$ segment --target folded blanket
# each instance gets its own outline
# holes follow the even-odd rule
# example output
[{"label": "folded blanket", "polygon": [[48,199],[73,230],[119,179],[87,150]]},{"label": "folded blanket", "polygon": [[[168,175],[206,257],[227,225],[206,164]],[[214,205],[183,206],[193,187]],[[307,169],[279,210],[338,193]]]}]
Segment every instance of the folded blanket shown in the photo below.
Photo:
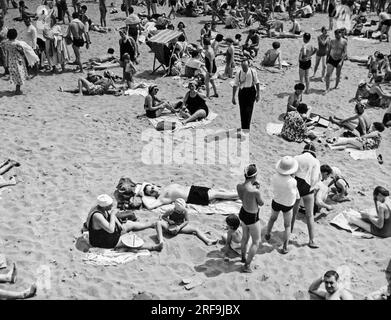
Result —
[{"label": "folded blanket", "polygon": [[162,121],[175,122],[176,124],[176,129],[172,131],[178,131],[184,129],[194,128],[202,126],[204,126],[210,123],[218,116],[217,114],[213,112],[209,112],[209,113],[208,117],[199,121],[187,123],[188,124],[184,125],[180,122],[180,117],[175,114],[169,114],[152,119],[150,118],[147,118],[156,129],[158,123]]},{"label": "folded blanket", "polygon": [[347,149],[344,150],[350,153],[348,154],[355,160],[365,160],[372,159],[376,160],[377,158],[376,150],[359,150],[347,148]]},{"label": "folded blanket", "polygon": [[267,123],[266,130],[269,135],[280,135],[283,125],[283,123]]},{"label": "folded blanket", "polygon": [[[187,204],[188,212],[191,214],[205,214],[209,215],[214,214],[219,214],[223,215],[236,214],[240,211],[241,205],[241,201],[239,200],[234,201],[228,200],[223,200],[219,201],[215,201],[211,202],[208,206],[189,204]],[[169,210],[174,209],[174,204],[170,204],[168,205],[164,205],[158,208],[152,210],[153,213],[162,214]]]},{"label": "folded blanket", "polygon": [[141,250],[137,252],[118,252],[111,249],[91,248],[84,258],[83,256],[83,261],[88,264],[99,266],[109,266],[109,265],[113,266],[127,263],[136,259],[141,256],[147,256],[151,254],[149,250]]}]

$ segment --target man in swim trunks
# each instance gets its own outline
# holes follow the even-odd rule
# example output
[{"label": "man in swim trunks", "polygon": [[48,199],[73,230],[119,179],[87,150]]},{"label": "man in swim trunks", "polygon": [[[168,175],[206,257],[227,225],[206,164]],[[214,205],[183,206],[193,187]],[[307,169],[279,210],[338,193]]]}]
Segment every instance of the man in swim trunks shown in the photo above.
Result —
[{"label": "man in swim trunks", "polygon": [[[327,300],[353,300],[352,294],[345,289],[340,287],[339,280],[339,274],[333,270],[325,272],[324,276],[314,281],[311,285],[309,289],[309,293],[317,296],[322,299]],[[324,282],[326,291],[319,290],[319,288],[323,281]]]},{"label": "man in swim trunks", "polygon": [[[237,193],[232,191],[220,191],[200,186],[192,186],[190,187],[177,184],[171,184],[162,188],[152,184],[143,184],[137,194],[142,196],[142,201],[145,207],[150,210],[164,205],[173,203],[177,198],[183,198],[188,204],[209,205],[210,201],[216,199],[235,200],[239,199]],[[151,199],[150,197],[154,197],[156,199]]]},{"label": "man in swim trunks", "polygon": [[325,80],[326,84],[326,88],[325,93],[329,92],[330,84],[330,79],[335,67],[336,69],[336,80],[335,89],[337,89],[340,81],[342,67],[345,59],[347,55],[347,39],[342,38],[342,34],[341,30],[335,30],[335,39],[331,40],[330,43],[327,55],[327,70]]},{"label": "man in swim trunks", "polygon": [[[250,273],[252,272],[250,265],[258,249],[261,235],[261,226],[259,220],[259,207],[264,205],[264,203],[261,197],[260,186],[256,180],[257,174],[257,169],[254,163],[245,168],[244,177],[245,175],[245,182],[237,185],[237,190],[239,197],[242,201],[242,207],[239,214],[239,217],[241,221],[243,232],[241,247],[242,262],[244,263],[243,272]],[[250,237],[251,235],[252,243],[246,259],[246,250]]]},{"label": "man in swim trunks", "polygon": [[80,48],[83,47],[85,42],[86,42],[86,48],[89,49],[89,44],[87,35],[85,31],[85,26],[81,20],[79,20],[79,15],[77,12],[73,12],[72,16],[73,20],[70,23],[68,29],[68,36],[72,36],[72,47],[74,51],[75,55],[76,58],[74,63],[71,63],[78,65],[81,73],[83,73],[83,67],[81,61],[80,52]]}]

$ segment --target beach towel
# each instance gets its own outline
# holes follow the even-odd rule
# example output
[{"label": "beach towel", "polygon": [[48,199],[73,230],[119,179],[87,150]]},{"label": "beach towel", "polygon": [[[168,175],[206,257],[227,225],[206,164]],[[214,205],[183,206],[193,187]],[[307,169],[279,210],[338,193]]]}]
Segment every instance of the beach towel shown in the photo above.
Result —
[{"label": "beach towel", "polygon": [[139,257],[144,256],[149,256],[151,253],[147,250],[142,250],[135,252],[121,252],[115,251],[111,249],[91,248],[82,260],[86,263],[91,265],[102,266],[114,266],[127,263],[133,261]]},{"label": "beach towel", "polygon": [[145,97],[148,95],[148,87],[145,88],[129,89],[124,92],[124,95],[128,96],[139,95]]},{"label": "beach towel", "polygon": [[370,159],[377,160],[377,157],[376,150],[372,149],[373,150],[359,150],[347,148],[344,150],[347,151],[351,157],[355,160],[368,160]]},{"label": "beach towel", "polygon": [[[234,201],[230,200],[213,200],[209,205],[205,206],[201,205],[187,204],[188,212],[191,214],[205,214],[209,215],[216,214],[224,215],[235,214],[239,213],[241,206],[241,201],[239,200]],[[167,204],[169,205],[164,205],[160,207],[154,209],[151,211],[160,215],[166,212],[166,211],[174,209],[174,204]]]},{"label": "beach towel", "polygon": [[119,62],[111,63],[113,62],[105,62],[107,63],[102,63],[98,65],[94,66],[93,67],[94,70],[103,70],[113,68],[120,67],[120,66]]},{"label": "beach towel", "polygon": [[194,128],[202,126],[204,126],[211,123],[218,115],[217,114],[213,112],[209,112],[209,113],[208,117],[196,122],[191,122],[184,125],[179,121],[181,120],[177,115],[173,114],[169,114],[161,116],[157,118],[151,119],[153,118],[148,118],[148,119],[155,129],[157,128],[157,124],[162,121],[173,122],[177,123],[176,124],[176,128],[172,131],[177,131],[185,129]]},{"label": "beach towel", "polygon": [[267,123],[266,130],[266,132],[270,135],[280,135],[283,125],[283,123]]}]

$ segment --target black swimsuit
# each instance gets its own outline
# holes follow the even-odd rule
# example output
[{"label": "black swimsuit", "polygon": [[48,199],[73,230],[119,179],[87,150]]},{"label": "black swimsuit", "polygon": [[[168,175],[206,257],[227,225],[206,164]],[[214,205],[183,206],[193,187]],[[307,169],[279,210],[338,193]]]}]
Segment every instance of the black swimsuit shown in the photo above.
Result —
[{"label": "black swimsuit", "polygon": [[336,68],[338,68],[338,66],[342,59],[334,60],[336,59],[333,59],[330,55],[327,60],[327,63],[330,64]]},{"label": "black swimsuit", "polygon": [[99,213],[100,213],[104,216],[107,221],[109,221],[109,217],[106,217],[103,213],[98,210],[92,213],[89,224],[88,228],[89,232],[89,241],[92,246],[95,247],[105,248],[110,249],[115,248],[119,241],[121,234],[121,232],[116,224],[115,229],[116,230],[112,233],[108,233],[106,230],[102,229],[96,230],[92,228],[92,222],[94,214]]},{"label": "black swimsuit", "polygon": [[189,191],[188,197],[186,202],[191,204],[204,205],[209,205],[209,197],[208,192],[210,188],[198,186],[191,186],[190,190]]},{"label": "black swimsuit", "polygon": [[243,206],[240,210],[239,215],[240,220],[245,224],[247,225],[251,225],[259,221],[259,209],[257,213],[250,213],[244,210]]},{"label": "black swimsuit", "polygon": [[216,74],[217,69],[215,61],[215,58],[213,61],[212,71],[210,72],[211,67],[211,63],[208,57],[205,56],[205,64],[207,71],[214,74],[215,72]]},{"label": "black swimsuit", "polygon": [[209,111],[204,99],[197,93],[195,97],[191,97],[189,93],[187,100],[186,101],[186,107],[189,111],[189,112],[192,116],[196,111],[200,110],[204,110],[206,113],[206,118],[208,115]]}]

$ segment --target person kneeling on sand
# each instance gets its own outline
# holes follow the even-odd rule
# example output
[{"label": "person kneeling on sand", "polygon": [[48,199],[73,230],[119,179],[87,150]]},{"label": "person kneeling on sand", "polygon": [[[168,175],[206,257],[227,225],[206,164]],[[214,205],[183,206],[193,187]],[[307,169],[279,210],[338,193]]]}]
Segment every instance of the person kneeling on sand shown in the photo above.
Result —
[{"label": "person kneeling on sand", "polygon": [[356,225],[368,232],[374,235],[382,238],[386,238],[391,237],[391,202],[389,198],[390,194],[388,190],[381,186],[377,186],[374,190],[373,194],[373,198],[375,205],[377,216],[372,215],[365,212],[361,212],[361,217],[359,218],[348,216],[349,223]]},{"label": "person kneeling on sand", "polygon": [[[240,255],[239,254],[232,246],[232,245],[237,244],[235,245],[241,247],[241,244],[243,233],[241,226],[241,223],[239,217],[235,214],[231,214],[226,217],[226,221],[227,233],[223,235],[221,240],[223,244],[225,244],[223,250],[225,257],[225,259],[230,259],[228,258],[228,254],[232,249],[236,254]],[[250,238],[249,243],[251,246],[251,240]]]},{"label": "person kneeling on sand", "polygon": [[[250,265],[258,249],[261,236],[261,228],[259,220],[259,212],[260,208],[264,203],[261,197],[260,186],[256,179],[258,173],[255,164],[253,164],[246,167],[244,171],[245,182],[237,185],[237,190],[239,197],[242,201],[242,207],[239,214],[243,230],[243,235],[241,245],[241,254],[244,265],[242,271],[251,274],[252,270]],[[247,256],[247,247],[250,237],[251,235],[252,243]]]},{"label": "person kneeling on sand", "polygon": [[323,182],[326,180],[333,174],[333,170],[332,169],[329,165],[325,164],[326,165],[321,165],[320,169],[321,175],[321,181],[320,181],[315,185],[314,190],[314,215],[320,212],[322,208],[324,208],[329,211],[330,211],[334,208],[330,205],[325,203],[329,194],[329,190],[327,185]]},{"label": "person kneeling on sand", "polygon": [[193,185],[190,187],[177,184],[171,184],[165,187],[161,188],[155,185],[146,183],[142,186],[139,193],[142,197],[143,205],[150,210],[164,205],[173,203],[177,198],[182,198],[187,202],[185,203],[200,205],[209,205],[210,201],[217,199],[223,200],[237,200],[238,196],[236,192],[223,190],[223,191],[213,189],[206,187]]},{"label": "person kneeling on sand", "polygon": [[[37,286],[33,283],[29,288],[23,291],[19,292],[0,289],[0,298],[1,300],[6,299],[4,300],[19,299],[26,299],[35,296],[37,291]],[[12,268],[8,273],[4,274],[0,274],[0,283],[9,283],[14,284],[16,281],[17,271],[16,266],[14,263]]]},{"label": "person kneeling on sand", "polygon": [[92,208],[89,213],[87,219],[86,224],[89,234],[89,241],[91,246],[110,249],[115,248],[119,248],[123,246],[121,239],[121,235],[125,234],[131,231],[138,231],[150,228],[156,228],[158,241],[158,245],[148,246],[143,245],[140,249],[146,249],[152,251],[154,250],[159,251],[163,248],[162,226],[160,221],[143,223],[139,222],[128,221],[122,225],[116,215],[119,211],[117,209],[113,209],[113,200],[108,194],[102,194],[97,197],[97,205]]},{"label": "person kneeling on sand", "polygon": [[386,269],[384,270],[386,278],[387,284],[378,290],[374,292],[373,292],[365,297],[366,300],[391,300],[391,258]]},{"label": "person kneeling on sand", "polygon": [[2,177],[2,175],[9,171],[11,168],[20,166],[20,163],[17,162],[13,160],[8,159],[0,165],[0,188],[10,186],[16,185],[17,181],[16,182],[16,177],[15,175],[11,177],[7,180]]},{"label": "person kneeling on sand", "polygon": [[188,234],[194,234],[207,245],[209,246],[217,243],[217,240],[213,240],[209,239],[206,235],[197,228],[190,226],[189,223],[188,211],[186,207],[186,203],[184,199],[179,198],[174,201],[175,205],[174,209],[166,211],[162,216],[161,225],[163,229],[169,233],[174,236],[179,233]]},{"label": "person kneeling on sand", "polygon": [[[309,293],[315,295],[320,298],[327,300],[353,300],[351,293],[344,289],[340,287],[339,278],[339,274],[333,270],[325,272],[324,276],[314,281],[311,285],[309,289]],[[324,283],[326,291],[322,290],[319,290],[319,288],[322,283]]]},{"label": "person kneeling on sand", "polygon": [[348,193],[349,184],[346,180],[342,175],[342,173],[340,169],[336,167],[332,167],[332,180],[329,184],[328,187],[329,187],[333,186],[330,191],[333,193],[332,200],[338,202],[348,201],[351,200],[347,197]]}]

